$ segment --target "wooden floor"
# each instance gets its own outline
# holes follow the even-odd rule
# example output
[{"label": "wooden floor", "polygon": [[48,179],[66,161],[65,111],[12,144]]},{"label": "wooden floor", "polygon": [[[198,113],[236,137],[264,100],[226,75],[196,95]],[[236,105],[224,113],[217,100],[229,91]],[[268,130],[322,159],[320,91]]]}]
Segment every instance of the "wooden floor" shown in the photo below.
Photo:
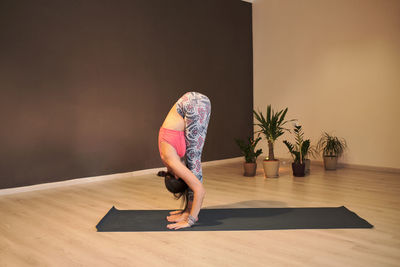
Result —
[{"label": "wooden floor", "polygon": [[204,232],[186,232],[114,233],[96,232],[95,226],[113,205],[119,209],[173,209],[179,207],[179,203],[173,199],[163,186],[162,180],[153,175],[125,178],[16,194],[0,196],[0,266],[228,266],[400,266],[400,174],[344,169],[328,172],[317,166],[312,166],[312,174],[304,178],[293,178],[288,167],[281,168],[279,179],[264,179],[261,165],[255,178],[243,178],[240,163],[230,163],[204,168],[204,182],[207,192],[204,207],[212,208],[253,207],[336,207],[344,205],[375,226],[371,229],[288,230]]}]

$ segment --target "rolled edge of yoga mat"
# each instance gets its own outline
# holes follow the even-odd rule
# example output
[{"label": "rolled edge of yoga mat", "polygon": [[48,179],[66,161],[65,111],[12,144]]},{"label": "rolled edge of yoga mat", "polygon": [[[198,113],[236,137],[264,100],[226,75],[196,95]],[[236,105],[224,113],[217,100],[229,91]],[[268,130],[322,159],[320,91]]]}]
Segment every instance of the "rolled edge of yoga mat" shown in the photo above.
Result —
[{"label": "rolled edge of yoga mat", "polygon": [[107,218],[112,213],[115,211],[117,211],[119,210],[114,207],[116,206],[112,206],[112,207],[106,214],[99,222],[96,226],[97,232],[101,231],[102,229],[102,227],[101,227],[103,223]]}]

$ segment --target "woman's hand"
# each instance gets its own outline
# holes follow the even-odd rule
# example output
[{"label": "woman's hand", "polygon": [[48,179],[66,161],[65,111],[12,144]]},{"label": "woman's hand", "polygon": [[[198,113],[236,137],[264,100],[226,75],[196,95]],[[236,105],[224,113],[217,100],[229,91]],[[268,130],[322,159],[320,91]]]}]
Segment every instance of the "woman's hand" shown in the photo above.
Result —
[{"label": "woman's hand", "polygon": [[188,220],[189,212],[180,212],[182,213],[173,214],[169,216],[167,216],[167,221],[172,222],[177,222],[186,221]]},{"label": "woman's hand", "polygon": [[177,222],[179,223],[169,224],[168,223],[167,228],[176,230],[178,229],[190,227],[190,226],[186,220],[185,221]]}]

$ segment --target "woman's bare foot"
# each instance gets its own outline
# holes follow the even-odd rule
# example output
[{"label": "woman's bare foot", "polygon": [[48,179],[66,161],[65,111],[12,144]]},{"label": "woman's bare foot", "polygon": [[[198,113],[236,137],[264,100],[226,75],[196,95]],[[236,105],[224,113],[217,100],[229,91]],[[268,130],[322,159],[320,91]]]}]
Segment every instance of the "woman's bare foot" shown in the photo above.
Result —
[{"label": "woman's bare foot", "polygon": [[168,216],[167,217],[167,221],[172,222],[179,222],[187,220],[189,215],[189,212],[180,212],[182,213],[175,214]]},{"label": "woman's bare foot", "polygon": [[169,214],[171,215],[180,214],[184,211],[182,210],[175,210],[177,211],[171,211]]}]

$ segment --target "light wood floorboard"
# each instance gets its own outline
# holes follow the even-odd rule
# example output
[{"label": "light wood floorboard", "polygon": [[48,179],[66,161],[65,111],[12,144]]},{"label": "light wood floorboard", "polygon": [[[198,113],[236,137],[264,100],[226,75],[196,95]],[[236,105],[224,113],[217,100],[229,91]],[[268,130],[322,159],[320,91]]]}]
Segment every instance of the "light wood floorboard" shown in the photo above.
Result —
[{"label": "light wood floorboard", "polygon": [[116,233],[96,232],[95,226],[112,206],[121,209],[179,209],[179,205],[165,189],[162,180],[154,175],[146,175],[15,194],[0,196],[0,266],[341,266],[400,266],[400,174],[349,169],[326,172],[319,166],[312,166],[312,174],[304,178],[294,178],[288,166],[281,167],[279,179],[264,179],[261,164],[254,179],[242,176],[242,167],[238,162],[204,167],[204,182],[207,192],[203,207],[210,208],[266,207],[334,207],[345,206],[374,225],[373,229],[286,230],[254,231],[188,232],[138,232]]}]

